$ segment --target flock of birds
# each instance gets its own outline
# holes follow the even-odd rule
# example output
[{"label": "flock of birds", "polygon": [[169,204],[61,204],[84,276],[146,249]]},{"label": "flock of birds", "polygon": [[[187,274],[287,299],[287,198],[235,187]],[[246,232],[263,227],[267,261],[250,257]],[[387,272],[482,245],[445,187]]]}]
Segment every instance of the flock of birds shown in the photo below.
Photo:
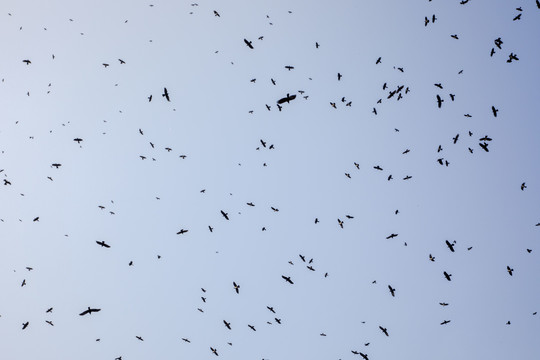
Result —
[{"label": "flock of birds", "polygon": [[[479,135],[469,131],[463,134],[457,133],[448,141],[453,145],[464,143],[464,151],[474,155],[477,150],[489,153],[493,138],[485,133]],[[381,86],[384,95],[363,112],[374,117],[378,115],[384,102],[392,100],[400,101],[413,91],[411,86],[401,83],[394,86],[385,81]],[[304,90],[299,90],[297,94],[287,92],[270,104],[259,105],[262,111],[273,111],[275,106],[279,112],[284,111],[284,105],[291,106],[301,101],[308,101],[309,97]],[[448,91],[442,82],[433,83],[436,92],[432,101],[434,108],[443,109],[449,101],[453,103],[458,95]],[[324,280],[330,276],[329,270],[316,269],[313,257],[309,259],[303,254],[298,254],[298,259],[288,261],[289,266],[295,266],[297,260],[311,272],[317,272]],[[385,181],[393,181],[395,176],[403,181],[414,179],[412,174],[404,174],[399,176],[378,164],[370,165],[370,171],[385,173]],[[286,321],[277,311],[277,306],[268,304],[259,304],[272,314],[266,322],[267,325],[280,325]],[[255,321],[245,324],[237,324],[227,318],[222,320],[222,324],[228,331],[234,331],[239,325],[247,328],[256,333],[260,325]],[[80,306],[87,309],[80,311],[79,316],[107,316],[107,308],[102,309],[93,305],[85,304]],[[443,154],[447,144],[441,143],[434,152],[434,162],[444,167],[448,167],[452,164]],[[472,250],[472,246],[461,246],[457,241],[445,239],[440,245],[445,246],[450,253]],[[17,183],[12,177],[9,169],[0,169],[3,176],[4,192],[17,187]],[[355,348],[349,350],[353,355],[357,355],[366,360],[375,358],[368,354],[369,345],[375,343],[376,338],[364,343],[362,351]],[[493,45],[487,57],[493,57],[496,53],[504,50],[504,42],[502,37],[493,38]],[[345,96],[340,99],[327,102],[334,109],[343,106],[350,108],[354,102]],[[177,101],[174,90],[170,92],[164,85],[160,100],[173,103]],[[218,342],[206,345],[210,354],[221,356],[226,353]],[[392,337],[392,328],[384,324],[374,324],[373,328],[378,330],[383,337]],[[352,221],[355,217],[349,214],[335,218],[335,226],[344,229],[347,221]],[[296,281],[290,273],[275,273],[288,286],[296,285]],[[225,221],[233,221],[234,214],[230,210],[216,208],[215,213],[220,214]],[[257,150],[275,150],[275,145],[259,138]],[[230,279],[231,291],[242,297],[241,284],[235,279]],[[200,297],[202,305],[193,310],[204,313],[204,305],[207,301],[206,289],[202,287]],[[114,247],[113,242],[95,239],[95,243],[105,251]],[[400,296],[400,290],[392,284],[385,284],[388,289],[388,293],[392,298]],[[257,51],[258,47],[254,40],[243,38],[244,45],[251,51]],[[437,15],[433,15],[424,17],[424,26],[427,27],[439,21]],[[451,269],[447,268],[439,276],[449,282],[453,281]],[[194,340],[188,334],[178,335],[178,340],[190,345]],[[196,232],[183,226],[175,234],[189,236]],[[21,324],[21,329],[26,331],[36,321],[26,318]],[[524,12],[522,7],[518,7],[512,21],[520,21]],[[507,63],[519,61],[518,55],[513,51],[508,54]],[[71,140],[81,147],[85,142],[83,133]],[[385,58],[376,56],[373,60],[373,66],[383,66]],[[490,108],[493,118],[499,117],[499,106],[494,104]],[[335,71],[335,81],[341,81],[348,75],[339,71]],[[509,276],[514,276],[513,263],[504,265]],[[399,233],[389,232],[385,238],[390,241],[399,237]],[[445,318],[437,322],[442,326],[450,325],[453,319]],[[317,50],[324,47],[323,41],[314,41],[312,46]],[[52,162],[49,167],[59,170],[64,166],[59,162]],[[24,58],[20,60],[26,66],[30,67],[34,65],[31,59]],[[426,261],[435,262],[437,258],[431,253],[425,255]],[[221,11],[213,10],[208,14],[221,19]],[[522,192],[527,189],[526,181],[516,185]],[[343,173],[348,180],[355,176],[349,169]],[[45,314],[50,317],[53,312],[53,307],[46,306]],[[288,72],[296,70],[294,65],[285,65],[284,67]],[[279,213],[279,208],[272,204],[269,209],[274,213]],[[118,65],[128,65],[129,59],[124,60],[119,58]],[[31,286],[25,277],[19,287]],[[110,63],[104,62],[100,65],[109,72]],[[211,224],[207,226],[209,233],[214,233],[215,225]],[[173,145],[162,148],[168,153],[173,152]],[[247,201],[245,205],[251,208],[256,206],[253,201]],[[49,318],[43,321],[50,326],[55,326],[52,320]],[[394,67],[400,74],[405,72],[405,67]],[[147,137],[143,129],[139,127],[138,134],[143,137]],[[316,216],[312,221],[316,226],[322,221]],[[440,300],[439,305],[444,308],[451,304]],[[177,153],[178,158],[186,160],[187,154]],[[156,141],[148,141],[149,146],[154,150]],[[148,160],[149,155],[137,155],[142,160]],[[145,341],[141,335],[133,335],[138,341]],[[148,102],[156,101],[150,93],[147,97]],[[95,207],[104,211],[107,206],[100,204]],[[463,0],[458,3],[464,5],[470,4],[470,0]],[[353,162],[357,172],[361,167],[360,163]],[[407,147],[401,154],[406,155],[412,151]],[[40,222],[40,216],[35,216],[31,222]],[[257,109],[249,109],[247,113],[254,115]],[[459,40],[458,34],[450,34],[451,38]],[[134,261],[130,260],[125,266],[134,266]],[[271,77],[271,84],[276,87],[276,80]],[[25,269],[29,272],[35,270],[28,265]],[[526,253],[532,253],[534,249],[526,248]],[[327,332],[320,332],[320,336],[327,337]],[[50,174],[47,178],[51,183],[54,179]],[[536,5],[540,10],[540,1],[536,0]],[[118,356],[115,360],[129,360]],[[473,117],[468,113],[464,113],[464,117]],[[197,7],[198,3],[192,3],[191,7]],[[199,193],[204,194],[207,189],[202,189]],[[398,215],[401,211],[396,209],[394,214]],[[4,316],[3,311],[0,307],[0,316]],[[228,341],[227,346],[233,346],[232,342]],[[109,211],[110,215],[115,215],[115,211]],[[260,231],[267,231],[266,225]],[[254,78],[250,81],[254,83],[258,80]],[[376,284],[378,280],[373,280],[371,284]],[[260,36],[258,40],[263,41],[264,37]],[[459,70],[458,75],[462,74],[464,70]],[[512,324],[509,319],[505,325]],[[150,157],[153,161],[157,161],[155,157]],[[157,255],[157,259],[161,260],[161,255]],[[155,197],[158,202],[162,197]],[[394,132],[401,131],[395,127]],[[55,62],[55,54],[51,58]],[[58,177],[63,175],[58,171]],[[409,244],[403,242],[404,247]],[[535,225],[540,227],[540,222]],[[238,41],[243,42],[241,37]]]}]

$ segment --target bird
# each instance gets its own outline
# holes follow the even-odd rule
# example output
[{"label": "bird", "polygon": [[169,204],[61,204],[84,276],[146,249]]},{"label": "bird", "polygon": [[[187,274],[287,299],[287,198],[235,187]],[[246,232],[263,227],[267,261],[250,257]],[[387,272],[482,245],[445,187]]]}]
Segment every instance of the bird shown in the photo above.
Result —
[{"label": "bird", "polygon": [[39,215],[37,218],[36,216],[33,220],[33,222],[35,222],[39,221]]},{"label": "bird", "polygon": [[109,246],[106,242],[105,244],[105,241],[96,241],[96,243],[102,247],[109,248],[110,248],[110,244]]},{"label": "bird", "polygon": [[440,323],[440,325],[444,325],[450,323],[451,320],[444,320],[444,321]]},{"label": "bird", "polygon": [[93,308],[88,307],[87,310],[85,310],[78,315],[83,316],[85,316],[83,315],[94,313],[92,312],[97,312],[101,311],[101,309]]},{"label": "bird", "polygon": [[45,322],[52,326],[53,326],[55,325],[51,322],[53,321],[45,320]]},{"label": "bird", "polygon": [[295,68],[293,67],[295,66],[293,66],[288,65],[284,67],[287,69],[289,70],[287,71],[289,71]]},{"label": "bird", "polygon": [[164,87],[164,94],[163,92],[162,97],[165,97],[168,102],[170,102],[170,99],[168,91],[166,87]]},{"label": "bird", "polygon": [[248,327],[252,329],[254,331],[256,331],[255,327],[252,325],[248,324]]},{"label": "bird", "polygon": [[29,323],[28,320],[27,322],[22,324],[23,328],[22,326],[22,330],[26,329],[28,327]]},{"label": "bird", "polygon": [[119,64],[125,64],[125,61],[121,59],[119,59],[117,60],[121,63]]},{"label": "bird", "polygon": [[248,41],[248,40],[244,38],[244,42],[250,49],[254,49],[254,47],[252,45],[252,41]]},{"label": "bird", "polygon": [[192,342],[190,340],[186,338],[182,338],[182,340],[188,343]]},{"label": "bird", "polygon": [[275,321],[279,324],[281,324],[281,319],[275,318]]},{"label": "bird", "polygon": [[233,280],[233,286],[237,294],[239,294],[239,291],[240,285],[236,284]]},{"label": "bird", "polygon": [[315,45],[317,49],[318,49],[320,45],[318,44],[320,43],[316,42]]},{"label": "bird", "polygon": [[442,100],[440,96],[441,95],[437,95],[437,99],[438,107],[441,108],[442,104],[442,102],[444,102],[443,98]]},{"label": "bird", "polygon": [[140,336],[135,336],[138,340],[143,341],[145,340]]},{"label": "bird", "polygon": [[444,302],[440,302],[439,304],[444,307],[444,306],[448,306],[449,304]]},{"label": "bird", "polygon": [[287,276],[282,275],[282,278],[287,282],[291,284],[294,284],[290,277],[285,277]]},{"label": "bird", "polygon": [[451,34],[451,37],[457,40],[458,39],[459,39],[457,34],[453,34],[452,36]]},{"label": "bird", "polygon": [[53,309],[53,307],[52,307],[48,309],[47,308],[46,313],[52,313]]},{"label": "bird", "polygon": [[451,252],[455,252],[454,247],[454,246],[456,242],[454,240],[454,243],[451,243],[447,240],[445,240],[446,245],[447,245]]},{"label": "bird", "polygon": [[188,232],[190,230],[184,229],[182,229],[178,232],[177,233],[178,235],[183,234]]},{"label": "bird", "polygon": [[219,356],[217,350],[215,348],[211,347],[210,348],[212,352],[213,353],[215,354],[213,355]]},{"label": "bird", "polygon": [[385,328],[381,326],[379,326],[380,330],[387,336],[389,336],[387,329],[388,328]]},{"label": "bird", "polygon": [[215,10],[213,10],[214,14],[216,17],[220,17],[220,14]]},{"label": "bird", "polygon": [[379,165],[375,166],[373,168],[380,171],[384,171],[383,170]]},{"label": "bird", "polygon": [[153,95],[151,95],[148,97],[148,101],[151,102],[152,100]]},{"label": "bird", "polygon": [[296,98],[296,95],[289,95],[287,92],[287,96],[282,98],[277,101],[277,104],[282,104],[286,102],[288,103]]},{"label": "bird", "polygon": [[513,269],[508,266],[507,267],[507,272],[508,272],[511,277],[513,274],[514,269]]},{"label": "bird", "polygon": [[79,144],[84,140],[80,138],[76,138],[72,140],[76,142]]},{"label": "bird", "polygon": [[386,237],[386,239],[390,239],[394,238],[398,236],[398,234],[392,233],[392,234]]},{"label": "bird", "polygon": [[498,117],[497,116],[498,109],[497,109],[493,106],[492,105],[492,110],[494,117]]},{"label": "bird", "polygon": [[339,82],[341,80],[342,76],[339,72],[338,71],[337,77]]},{"label": "bird", "polygon": [[225,320],[223,320],[223,322],[228,329],[231,330],[230,323]]},{"label": "bird", "polygon": [[519,14],[513,18],[513,21],[520,20],[521,18],[522,13],[521,15],[521,13]]},{"label": "bird", "polygon": [[50,166],[53,167],[54,167],[58,169],[61,165],[62,167],[62,165],[58,163],[54,163]]},{"label": "bird", "polygon": [[429,260],[433,262],[435,261],[435,257],[433,257],[430,253],[429,256]]},{"label": "bird", "polygon": [[458,140],[459,136],[459,134],[457,134],[453,139],[453,143],[456,144]]},{"label": "bird", "polygon": [[26,285],[26,281],[24,278],[22,284],[21,282],[21,287],[25,286]]},{"label": "bird", "polygon": [[395,298],[395,288],[392,288],[391,285],[388,285],[389,290],[393,298],[394,296]]},{"label": "bird", "polygon": [[443,272],[445,277],[448,281],[451,281],[451,278],[452,274],[449,274],[445,271]]},{"label": "bird", "polygon": [[31,61],[27,59],[21,61],[27,64],[26,65],[32,64],[31,63]]},{"label": "bird", "polygon": [[381,63],[381,61],[382,57],[379,57],[376,61],[376,65]]},{"label": "bird", "polygon": [[340,227],[343,228],[343,221],[338,218],[337,220]]},{"label": "bird", "polygon": [[525,182],[524,181],[521,185],[521,189],[523,192],[525,188],[527,188],[527,185],[526,187]]},{"label": "bird", "polygon": [[226,213],[222,210],[220,210],[223,217],[227,220],[229,220],[228,213]]},{"label": "bird", "polygon": [[273,313],[275,313],[274,308],[269,306],[267,306],[267,309],[271,311]]},{"label": "bird", "polygon": [[487,152],[489,152],[488,145],[489,144],[485,142],[483,143],[479,143],[479,146],[485,150]]}]

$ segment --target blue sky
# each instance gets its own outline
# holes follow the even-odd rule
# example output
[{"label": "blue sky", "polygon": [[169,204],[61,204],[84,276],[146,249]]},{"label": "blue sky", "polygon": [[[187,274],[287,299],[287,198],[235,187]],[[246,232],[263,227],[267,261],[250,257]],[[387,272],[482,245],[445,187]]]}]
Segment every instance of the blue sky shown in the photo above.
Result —
[{"label": "blue sky", "polygon": [[[50,1],[46,4],[35,1],[3,1],[0,8],[3,54],[0,58],[0,164],[2,183],[0,190],[0,328],[3,356],[12,359],[142,359],[215,358],[211,346],[225,359],[356,359],[355,350],[373,359],[538,358],[540,293],[538,289],[540,212],[537,86],[540,51],[535,35],[540,33],[540,10],[533,1],[395,1],[198,2],[160,1]],[[276,102],[289,93],[297,97],[279,111]],[[479,146],[484,135],[489,137],[488,153]],[[101,312],[79,316],[89,306]],[[111,248],[101,248],[95,241],[105,241]],[[520,60],[506,63],[511,52]],[[456,242],[453,253],[444,241]],[[500,37],[503,42],[499,50],[493,41]],[[166,86],[171,102],[161,96]],[[438,109],[437,94],[445,101]],[[388,328],[388,338],[378,327]]]}]

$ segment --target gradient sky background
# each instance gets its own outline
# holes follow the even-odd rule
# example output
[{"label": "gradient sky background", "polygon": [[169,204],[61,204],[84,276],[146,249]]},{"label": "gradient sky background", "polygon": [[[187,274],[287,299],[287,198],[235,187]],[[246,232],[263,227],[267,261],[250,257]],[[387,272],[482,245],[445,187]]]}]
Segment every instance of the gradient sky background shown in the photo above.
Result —
[{"label": "gradient sky background", "polygon": [[[212,346],[223,359],[362,359],[351,350],[367,354],[370,359],[539,359],[540,303],[540,225],[539,117],[540,11],[533,1],[471,0],[462,6],[459,1],[199,1],[197,7],[183,1],[7,1],[1,1],[0,110],[0,176],[12,185],[0,185],[0,357],[7,359],[213,359]],[[290,92],[298,97],[278,111],[276,101]],[[487,153],[478,144],[485,134],[492,138]],[[497,37],[503,40],[502,49],[489,57]],[[88,306],[102,309],[100,313],[78,316]],[[403,84],[402,99],[387,96]],[[298,254],[313,260],[311,272]],[[164,86],[170,91],[170,103],[161,96]],[[454,254],[444,243],[456,240]],[[438,18],[424,27],[424,16]],[[104,241],[112,247],[102,249],[95,241]],[[241,286],[239,295],[233,290],[233,280]],[[449,162],[449,167],[438,165],[439,157]],[[443,271],[453,274],[451,283],[444,278]],[[520,60],[506,63],[511,52]],[[295,285],[287,284],[281,276],[290,276]],[[243,38],[252,41],[254,49],[246,47]],[[445,100],[438,109],[436,95]],[[490,106],[500,109],[495,118]],[[378,327],[388,328],[387,338]],[[388,285],[397,290],[392,298]]]}]

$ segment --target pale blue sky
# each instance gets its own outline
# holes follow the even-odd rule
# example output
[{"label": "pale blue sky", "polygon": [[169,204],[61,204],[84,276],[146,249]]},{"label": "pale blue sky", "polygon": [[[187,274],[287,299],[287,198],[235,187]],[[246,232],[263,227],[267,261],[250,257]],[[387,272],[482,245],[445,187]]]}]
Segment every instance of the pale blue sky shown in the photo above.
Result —
[{"label": "pale blue sky", "polygon": [[[0,329],[3,359],[213,359],[212,346],[223,359],[356,359],[353,349],[372,359],[538,359],[540,322],[539,260],[540,196],[538,99],[540,12],[533,1],[414,1],[199,1],[197,7],[182,1],[5,1],[0,4],[2,51],[0,58],[0,176],[12,185],[0,185]],[[298,96],[279,113],[275,102],[288,93]],[[487,153],[478,144],[485,134],[492,138]],[[502,49],[489,57],[497,37],[503,40]],[[89,306],[102,309],[96,314],[78,316]],[[437,21],[424,26],[424,18],[436,14]],[[313,260],[311,272],[298,254]],[[400,85],[402,98],[387,96]],[[456,240],[454,254],[444,243]],[[516,54],[520,61],[506,62],[510,53]],[[160,96],[166,86],[172,102]],[[112,247],[102,249],[95,241],[104,241]],[[240,283],[240,294],[234,292],[232,282]],[[451,283],[444,278],[443,271],[453,274]],[[439,165],[438,158],[450,161],[448,167]],[[294,284],[287,284],[281,276],[290,276]],[[438,109],[436,95],[445,100]],[[490,106],[500,109],[495,118]],[[388,284],[397,290],[391,297]],[[387,327],[389,338],[378,327]]]}]

